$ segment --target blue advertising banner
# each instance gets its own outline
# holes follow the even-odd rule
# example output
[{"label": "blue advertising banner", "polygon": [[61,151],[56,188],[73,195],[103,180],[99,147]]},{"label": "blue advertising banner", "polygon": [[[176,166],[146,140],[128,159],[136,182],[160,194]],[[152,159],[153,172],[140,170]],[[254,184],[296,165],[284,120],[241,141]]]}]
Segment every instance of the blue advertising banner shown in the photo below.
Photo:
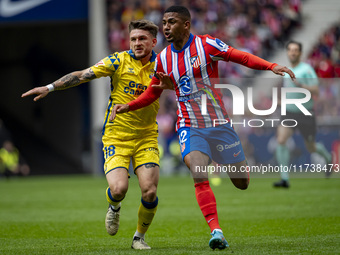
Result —
[{"label": "blue advertising banner", "polygon": [[0,23],[23,22],[27,22],[32,21],[36,22],[43,21],[56,21],[83,20],[88,18],[88,0],[20,0],[0,0]]}]

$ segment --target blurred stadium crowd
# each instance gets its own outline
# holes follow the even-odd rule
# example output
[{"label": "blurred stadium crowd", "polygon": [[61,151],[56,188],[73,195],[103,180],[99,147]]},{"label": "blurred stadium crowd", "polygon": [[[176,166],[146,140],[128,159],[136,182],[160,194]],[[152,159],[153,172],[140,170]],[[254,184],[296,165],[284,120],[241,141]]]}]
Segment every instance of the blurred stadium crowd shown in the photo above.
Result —
[{"label": "blurred stadium crowd", "polygon": [[319,40],[317,40],[313,48],[308,55],[307,62],[313,66],[320,79],[320,93],[317,104],[315,108],[315,111],[318,116],[327,116],[336,117],[340,116],[340,105],[337,99],[339,98],[340,94],[339,80],[340,76],[340,21],[339,21],[322,34]]},{"label": "blurred stadium crowd", "polygon": [[149,0],[145,1],[131,0],[126,1],[120,0],[108,0],[109,43],[111,52],[118,51],[129,48],[129,44],[127,26],[131,20],[144,18],[152,21],[159,26],[160,30],[156,51],[163,49],[167,44],[162,34],[162,18],[164,10],[171,5],[183,5],[190,9],[192,17],[192,33],[197,34],[209,34],[220,39],[237,48],[240,48],[262,57],[267,57],[272,50],[283,44],[293,28],[299,26],[301,21],[301,0],[220,0],[206,1],[202,0],[186,1],[167,1]]},{"label": "blurred stadium crowd", "polygon": [[340,78],[340,21],[339,21],[328,29],[321,37],[317,42],[309,54],[307,62],[313,66],[317,73],[319,78],[335,78],[333,77]]}]

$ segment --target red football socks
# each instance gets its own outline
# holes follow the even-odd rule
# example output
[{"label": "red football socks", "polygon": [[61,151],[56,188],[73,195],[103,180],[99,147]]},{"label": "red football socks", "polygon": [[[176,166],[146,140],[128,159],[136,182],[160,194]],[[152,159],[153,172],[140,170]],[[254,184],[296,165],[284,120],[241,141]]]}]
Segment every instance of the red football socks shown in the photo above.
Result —
[{"label": "red football socks", "polygon": [[203,181],[205,182],[197,183],[195,185],[195,192],[197,201],[202,212],[211,230],[211,232],[215,229],[221,229],[218,222],[218,216],[216,206],[216,200],[213,192],[209,184],[209,181]]}]

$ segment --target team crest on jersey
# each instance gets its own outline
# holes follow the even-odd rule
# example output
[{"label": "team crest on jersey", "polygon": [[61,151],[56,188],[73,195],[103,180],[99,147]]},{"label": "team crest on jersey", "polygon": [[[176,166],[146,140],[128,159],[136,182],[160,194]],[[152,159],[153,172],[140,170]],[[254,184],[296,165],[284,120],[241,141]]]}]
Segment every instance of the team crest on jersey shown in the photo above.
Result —
[{"label": "team crest on jersey", "polygon": [[100,61],[94,65],[97,67],[103,65],[105,65],[103,61],[102,60]]},{"label": "team crest on jersey", "polygon": [[199,56],[197,55],[198,56],[191,57],[190,60],[191,65],[195,68],[197,68],[201,65],[201,61]]},{"label": "team crest on jersey", "polygon": [[149,70],[150,72],[149,78],[152,79],[155,73],[154,69],[151,69]]}]

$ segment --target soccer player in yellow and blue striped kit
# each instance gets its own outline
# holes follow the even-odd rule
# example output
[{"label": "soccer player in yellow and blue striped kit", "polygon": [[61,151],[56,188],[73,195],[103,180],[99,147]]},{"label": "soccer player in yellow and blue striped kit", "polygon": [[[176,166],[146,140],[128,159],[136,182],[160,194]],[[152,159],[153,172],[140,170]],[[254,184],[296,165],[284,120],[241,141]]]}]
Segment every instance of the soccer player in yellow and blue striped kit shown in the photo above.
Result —
[{"label": "soccer player in yellow and blue striped kit", "polygon": [[34,101],[41,99],[54,90],[63,90],[100,77],[111,77],[111,93],[104,121],[102,135],[103,149],[105,160],[104,169],[109,186],[106,191],[106,197],[109,203],[109,207],[106,215],[105,224],[107,231],[110,235],[114,235],[118,232],[121,203],[127,193],[129,175],[128,170],[131,157],[134,171],[138,178],[142,195],[141,202],[138,212],[138,218],[137,229],[134,235],[132,245],[132,249],[151,249],[144,240],[145,234],[151,223],[157,209],[158,199],[156,194],[159,177],[159,156],[157,139],[158,135],[158,129],[156,118],[159,107],[158,101],[142,109],[118,116],[114,121],[109,121],[109,116],[114,105],[118,103],[123,104],[133,100],[146,90],[154,73],[156,55],[153,49],[157,42],[158,27],[152,22],[145,20],[131,21],[129,25],[130,41],[130,50],[112,54],[100,61],[95,65],[81,71],[73,72],[46,86],[37,87],[23,94],[22,97],[36,94]]}]

